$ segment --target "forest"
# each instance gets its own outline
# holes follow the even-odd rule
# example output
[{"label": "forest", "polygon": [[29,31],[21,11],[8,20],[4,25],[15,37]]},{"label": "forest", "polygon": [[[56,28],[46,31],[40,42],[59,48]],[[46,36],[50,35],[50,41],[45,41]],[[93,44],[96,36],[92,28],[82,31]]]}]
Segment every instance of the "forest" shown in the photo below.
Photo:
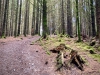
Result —
[{"label": "forest", "polygon": [[100,68],[99,70],[100,64],[100,0],[0,0],[0,64],[0,75],[100,75]]}]

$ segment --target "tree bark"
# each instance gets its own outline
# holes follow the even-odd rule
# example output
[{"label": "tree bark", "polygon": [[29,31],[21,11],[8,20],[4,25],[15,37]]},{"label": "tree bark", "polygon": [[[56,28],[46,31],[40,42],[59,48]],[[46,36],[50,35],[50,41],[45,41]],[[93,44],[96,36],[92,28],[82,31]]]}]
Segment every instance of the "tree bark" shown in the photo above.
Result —
[{"label": "tree bark", "polygon": [[17,36],[21,35],[20,34],[20,30],[21,24],[21,16],[22,12],[21,14],[22,8],[22,0],[20,0],[20,6],[19,13],[19,17],[18,28],[18,32]]},{"label": "tree bark", "polygon": [[91,10],[91,16],[92,22],[91,20],[92,24],[92,36],[95,37],[96,35],[95,25],[95,21],[94,10],[93,4],[93,0],[90,0],[91,4],[90,2]]},{"label": "tree bark", "polygon": [[64,15],[64,4],[63,6],[64,2],[65,1],[61,0],[61,6],[62,4],[61,8],[62,12],[61,10],[61,19],[62,31],[63,36],[65,33],[65,28]]},{"label": "tree bark", "polygon": [[5,3],[4,16],[3,23],[2,27],[3,25],[2,30],[2,36],[5,37],[6,37],[5,33],[5,29],[7,22],[6,18],[7,20],[7,12],[9,0],[6,0]]},{"label": "tree bark", "polygon": [[67,0],[67,32],[70,37],[72,37],[72,18],[71,9],[71,5],[70,0]]},{"label": "tree bark", "polygon": [[46,0],[43,0],[43,38],[45,39],[47,36],[47,7],[46,2],[47,4]]},{"label": "tree bark", "polygon": [[15,23],[14,35],[16,38],[17,34],[17,30],[18,20],[18,10],[19,0],[17,0],[16,10],[16,14]]},{"label": "tree bark", "polygon": [[36,21],[36,27],[35,34],[38,34],[39,28],[39,0],[37,0],[37,10]]},{"label": "tree bark", "polygon": [[32,18],[32,22],[31,35],[33,36],[35,33],[35,10],[36,4],[36,0],[34,0],[33,9]]},{"label": "tree bark", "polygon": [[100,42],[100,0],[96,0],[96,12],[97,24],[97,39],[99,39],[99,44]]},{"label": "tree bark", "polygon": [[78,11],[79,13],[78,8],[78,0],[76,0],[76,21],[78,32],[78,41],[80,42],[81,41],[80,30],[79,18],[79,14]]}]

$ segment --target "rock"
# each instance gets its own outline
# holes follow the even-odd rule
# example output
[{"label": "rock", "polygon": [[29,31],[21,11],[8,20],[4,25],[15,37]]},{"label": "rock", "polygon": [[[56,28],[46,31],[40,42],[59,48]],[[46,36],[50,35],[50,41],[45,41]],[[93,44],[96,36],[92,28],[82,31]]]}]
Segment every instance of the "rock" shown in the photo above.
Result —
[{"label": "rock", "polygon": [[95,39],[94,41],[93,39],[90,43],[90,46],[94,46],[96,43]]},{"label": "rock", "polygon": [[48,61],[46,61],[45,64],[46,66],[48,63]]},{"label": "rock", "polygon": [[14,68],[13,71],[16,71]]},{"label": "rock", "polygon": [[91,53],[89,54],[97,54],[92,50],[88,51]]}]

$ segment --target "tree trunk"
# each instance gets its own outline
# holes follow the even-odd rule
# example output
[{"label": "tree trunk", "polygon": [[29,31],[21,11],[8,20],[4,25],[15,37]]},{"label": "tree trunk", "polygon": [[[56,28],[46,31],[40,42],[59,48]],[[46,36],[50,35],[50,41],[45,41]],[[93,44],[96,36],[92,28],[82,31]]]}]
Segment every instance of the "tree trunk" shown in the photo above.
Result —
[{"label": "tree trunk", "polygon": [[17,34],[17,30],[18,20],[18,10],[19,0],[17,0],[16,10],[16,14],[15,23],[14,35],[16,38]]},{"label": "tree trunk", "polygon": [[9,34],[8,28],[9,26],[9,0],[8,1],[7,6],[7,8],[6,17],[7,15],[6,20],[6,24],[5,28],[6,30],[5,35],[8,36]]},{"label": "tree trunk", "polygon": [[76,21],[78,32],[78,41],[80,42],[81,41],[80,30],[79,18],[79,14],[78,11],[79,13],[78,8],[78,0],[76,0]]},{"label": "tree trunk", "polygon": [[45,39],[47,36],[47,7],[46,2],[47,4],[46,0],[43,0],[43,38]]},{"label": "tree trunk", "polygon": [[24,36],[26,36],[28,34],[29,30],[29,2],[30,1],[26,0],[26,6],[25,4],[26,9],[25,12],[24,25]]},{"label": "tree trunk", "polygon": [[62,9],[61,14],[61,19],[62,31],[63,36],[65,33],[65,28],[64,15],[64,4],[63,6],[64,2],[63,0],[61,2],[61,11]]},{"label": "tree trunk", "polygon": [[24,24],[24,36],[26,36],[26,30],[27,26],[26,28],[27,22],[27,2],[28,4],[27,0],[26,1],[26,3],[25,8],[26,6],[25,13]]},{"label": "tree trunk", "polygon": [[94,13],[94,9],[93,2],[94,4],[93,0],[90,0],[91,12],[92,25],[92,36],[95,37],[96,36],[95,23],[95,18]]},{"label": "tree trunk", "polygon": [[35,9],[36,5],[34,4],[36,4],[36,0],[34,0],[33,9],[32,18],[32,22],[31,35],[33,36],[35,32]]},{"label": "tree trunk", "polygon": [[39,0],[37,0],[37,10],[36,21],[36,28],[35,33],[38,34],[39,29],[38,31],[39,27]]},{"label": "tree trunk", "polygon": [[72,18],[71,9],[71,5],[70,0],[67,0],[67,32],[70,37],[72,37]]},{"label": "tree trunk", "polygon": [[2,30],[2,36],[5,37],[6,36],[5,33],[5,29],[7,22],[6,18],[7,20],[7,12],[9,0],[6,0],[5,3],[4,16],[3,23],[2,27],[3,25]]},{"label": "tree trunk", "polygon": [[97,24],[97,39],[99,39],[99,44],[100,42],[100,0],[96,0],[96,12]]},{"label": "tree trunk", "polygon": [[22,8],[22,0],[20,0],[20,6],[19,13],[19,17],[18,28],[18,32],[17,36],[21,35],[20,34],[20,30],[21,24],[21,16],[22,12],[21,14]]}]

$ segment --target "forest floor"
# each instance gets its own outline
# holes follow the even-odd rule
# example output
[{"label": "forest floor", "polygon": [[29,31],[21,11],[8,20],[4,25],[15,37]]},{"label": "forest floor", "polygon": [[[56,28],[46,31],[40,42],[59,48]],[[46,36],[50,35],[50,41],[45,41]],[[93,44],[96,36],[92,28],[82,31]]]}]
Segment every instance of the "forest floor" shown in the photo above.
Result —
[{"label": "forest floor", "polygon": [[[99,52],[96,52],[99,54],[91,54],[90,55],[89,50],[93,49],[92,50],[96,48],[88,46],[86,46],[88,45],[82,42],[80,43],[76,43],[76,39],[74,38],[64,38],[66,37],[61,38],[53,36],[53,37],[46,40],[41,40],[39,36],[35,35],[36,36],[19,37],[15,38],[11,37],[7,37],[6,39],[0,39],[0,75],[100,75],[100,60],[99,56],[100,56]],[[82,56],[86,62],[84,65],[84,71],[79,70],[77,67],[71,67],[71,69],[65,69],[60,71],[56,71],[56,59],[57,55],[56,53],[52,53],[49,51],[60,44],[61,43],[67,44],[66,45],[66,46],[78,51],[78,54]],[[71,51],[67,51],[68,53]]]}]

